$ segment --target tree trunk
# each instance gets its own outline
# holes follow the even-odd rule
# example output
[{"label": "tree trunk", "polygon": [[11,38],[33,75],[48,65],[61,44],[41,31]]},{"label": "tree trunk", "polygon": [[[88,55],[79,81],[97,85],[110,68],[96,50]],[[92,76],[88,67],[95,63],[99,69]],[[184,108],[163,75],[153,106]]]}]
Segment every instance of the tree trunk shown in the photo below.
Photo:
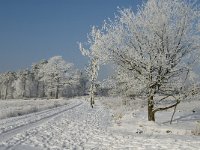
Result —
[{"label": "tree trunk", "polygon": [[37,98],[40,97],[39,92],[39,81],[37,81],[36,90],[36,96]]},{"label": "tree trunk", "polygon": [[148,98],[148,121],[155,121],[155,114],[153,110],[154,106],[153,100],[153,96],[151,94]]},{"label": "tree trunk", "polygon": [[94,92],[93,91],[89,94],[91,94],[90,97],[90,103],[92,108],[93,108],[95,103],[94,100]]},{"label": "tree trunk", "polygon": [[54,97],[53,96],[53,92],[51,90],[50,92],[50,98]]},{"label": "tree trunk", "polygon": [[8,85],[6,85],[5,94],[4,100],[5,99],[7,99],[8,89]]},{"label": "tree trunk", "polygon": [[95,101],[94,103],[94,99],[93,95],[90,99],[90,103],[92,108],[94,107]]},{"label": "tree trunk", "polygon": [[42,97],[45,97],[45,87],[44,82],[42,86],[43,88],[42,93]]},{"label": "tree trunk", "polygon": [[32,90],[29,86],[29,98],[33,97],[32,96]]},{"label": "tree trunk", "polygon": [[55,97],[57,99],[58,99],[58,95],[59,91],[58,86],[56,86]]},{"label": "tree trunk", "polygon": [[57,78],[56,82],[57,80],[57,82],[55,94],[55,98],[58,99],[59,89],[59,78]]},{"label": "tree trunk", "polygon": [[26,82],[24,82],[23,88],[23,92],[22,97],[24,98],[26,95]]}]

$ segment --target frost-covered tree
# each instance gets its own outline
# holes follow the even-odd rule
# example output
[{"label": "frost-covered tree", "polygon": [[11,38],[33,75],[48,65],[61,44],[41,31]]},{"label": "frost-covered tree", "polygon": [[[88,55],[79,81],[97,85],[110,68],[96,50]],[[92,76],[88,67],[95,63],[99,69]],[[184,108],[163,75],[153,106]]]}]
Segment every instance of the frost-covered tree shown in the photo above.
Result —
[{"label": "frost-covered tree", "polygon": [[4,99],[13,98],[14,87],[13,86],[13,82],[16,78],[16,73],[14,72],[7,72],[2,74],[1,73],[0,80],[0,88],[1,86],[0,91],[1,94],[0,95],[1,96],[0,98]]},{"label": "frost-covered tree", "polygon": [[12,94],[13,94],[13,98],[26,98],[37,97],[36,85],[37,79],[36,81],[35,76],[31,70],[27,69],[25,70],[23,70],[16,72],[16,76],[15,80],[12,81],[12,83],[14,90]]},{"label": "frost-covered tree", "polygon": [[47,60],[43,60],[35,64],[33,64],[31,69],[22,70],[17,72],[9,72],[0,74],[0,99],[17,98],[43,98],[48,96],[52,98],[53,97],[57,98],[62,96],[64,97],[68,97],[84,95],[87,87],[87,77],[77,69],[76,70],[72,63],[66,63],[64,59],[60,56],[56,56]]},{"label": "frost-covered tree", "polygon": [[45,85],[43,80],[42,80],[44,77],[44,72],[40,70],[43,69],[44,65],[45,65],[49,62],[46,60],[41,60],[41,61],[37,63],[32,65],[32,69],[31,70],[34,75],[35,80],[36,96],[37,97],[45,97]]},{"label": "frost-covered tree", "polygon": [[34,77],[31,71],[27,69],[25,70],[19,71],[17,74],[17,79],[15,85],[16,91],[16,95],[17,93],[18,97],[25,97],[29,98],[32,97],[32,93],[35,91],[33,89],[34,85]]},{"label": "frost-covered tree", "polygon": [[[137,92],[142,91],[147,96],[148,116],[148,121],[155,121],[155,113],[164,110],[175,107],[179,104],[182,97],[180,96],[183,92],[184,87],[193,73],[195,64],[196,65],[199,58],[200,44],[200,12],[199,7],[193,3],[183,0],[149,0],[135,13],[130,9],[119,10],[119,15],[116,15],[114,21],[110,20],[104,24],[102,28],[100,29],[93,27],[91,34],[92,35],[89,39],[90,48],[88,51],[81,47],[82,52],[84,50],[89,54],[90,58],[97,56],[99,60],[110,61],[116,65],[119,73],[119,78],[121,81],[125,81],[124,87],[129,89],[132,85]],[[167,100],[167,98],[171,100],[168,106],[157,107],[157,103],[164,100]],[[161,95],[162,99],[157,99],[155,95]]]},{"label": "frost-covered tree", "polygon": [[79,95],[85,95],[87,91],[88,87],[88,81],[89,81],[88,77],[85,73],[78,71],[78,80],[79,86],[77,90],[79,91]]},{"label": "frost-covered tree", "polygon": [[85,56],[89,57],[90,61],[89,68],[88,66],[86,71],[89,77],[90,85],[89,92],[90,100],[90,104],[93,109],[94,101],[94,97],[96,90],[96,86],[95,86],[97,81],[98,73],[100,65],[104,59],[100,59],[101,57],[99,52],[97,48],[98,47],[98,43],[96,43],[96,42],[100,35],[100,33],[96,32],[95,28],[93,28],[92,31],[88,37],[88,42],[90,45],[89,49],[85,49],[82,45],[81,42],[79,45],[81,53]]},{"label": "frost-covered tree", "polygon": [[65,84],[70,84],[69,81],[70,80],[66,80],[67,74],[69,70],[73,67],[73,64],[69,63],[66,63],[64,59],[60,56],[55,56],[51,58],[50,58],[46,64],[40,69],[39,74],[42,74],[43,77],[41,79],[45,84],[48,91],[47,91],[50,95],[51,98],[54,94],[54,97],[57,99],[59,96],[59,91],[61,87],[62,89]]},{"label": "frost-covered tree", "polygon": [[31,70],[27,69],[16,72],[9,72],[0,74],[0,99],[17,98],[36,98],[38,97],[43,98],[48,96],[52,98],[53,97],[57,98],[62,96],[65,97],[70,97],[84,95],[87,88],[87,84],[88,80],[86,76],[77,69],[75,69],[71,63],[67,63],[63,60],[61,56],[56,56],[47,60],[43,60],[36,64],[32,66]]}]

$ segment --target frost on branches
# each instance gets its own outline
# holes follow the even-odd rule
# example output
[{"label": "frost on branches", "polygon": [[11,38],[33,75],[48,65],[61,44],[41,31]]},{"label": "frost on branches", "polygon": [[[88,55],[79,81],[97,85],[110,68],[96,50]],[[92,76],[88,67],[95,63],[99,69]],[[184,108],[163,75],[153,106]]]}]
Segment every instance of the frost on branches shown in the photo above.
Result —
[{"label": "frost on branches", "polygon": [[[50,58],[46,64],[42,66],[42,67],[39,72],[39,76],[40,75],[44,76],[39,80],[45,81],[44,82],[47,86],[48,91],[46,92],[50,94],[50,97],[52,97],[52,94],[55,93],[55,98],[57,99],[59,95],[59,89],[62,89],[65,84],[71,80],[69,80],[66,79],[66,73],[71,69],[73,65],[69,63],[66,63],[61,56],[55,56],[51,58]],[[68,84],[70,84],[69,82]]]},{"label": "frost on branches", "polygon": [[[124,88],[134,87],[133,91],[142,92],[147,96],[148,112],[148,121],[155,121],[155,113],[164,110],[175,107],[179,104],[182,99],[189,94],[192,89],[187,86],[192,84],[190,79],[195,75],[194,69],[198,63],[200,47],[199,42],[200,44],[200,11],[198,6],[191,2],[180,0],[149,0],[135,13],[130,9],[120,9],[118,14],[113,21],[109,19],[100,29],[93,28],[91,33],[92,37],[89,39],[88,43],[90,47],[85,53],[93,60],[94,56],[97,56],[98,60],[103,63],[112,61],[111,62],[117,65],[117,71],[119,75],[117,79],[121,82],[125,83]],[[159,102],[169,100],[166,105],[161,107],[157,105]],[[81,45],[81,50],[84,51],[84,49]],[[156,97],[162,97],[159,99]]]},{"label": "frost on branches", "polygon": [[100,61],[101,56],[100,56],[98,48],[99,47],[97,42],[96,41],[99,37],[101,34],[100,35],[99,30],[96,30],[93,26],[92,31],[88,37],[88,42],[90,45],[89,50],[85,50],[87,49],[83,48],[81,42],[79,45],[80,50],[83,55],[89,57],[90,61],[89,67],[87,69],[87,74],[89,75],[90,85],[89,92],[90,100],[90,104],[93,109],[94,101],[94,97],[96,90],[96,82],[98,75],[99,67],[101,62]]}]

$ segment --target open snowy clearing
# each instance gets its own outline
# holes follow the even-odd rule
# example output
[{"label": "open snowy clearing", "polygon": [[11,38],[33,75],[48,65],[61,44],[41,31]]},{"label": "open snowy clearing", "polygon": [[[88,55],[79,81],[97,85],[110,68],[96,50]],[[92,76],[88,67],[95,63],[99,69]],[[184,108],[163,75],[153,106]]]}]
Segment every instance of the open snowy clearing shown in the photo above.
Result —
[{"label": "open snowy clearing", "polygon": [[[1,120],[0,123],[1,132],[0,137],[0,149],[21,150],[26,150],[35,149],[39,150],[50,149],[78,149],[128,149],[132,150],[137,149],[175,149],[173,150],[184,149],[198,150],[200,146],[200,136],[194,136],[191,132],[195,127],[199,119],[200,121],[200,106],[199,101],[189,102],[185,102],[177,108],[177,112],[175,116],[175,120],[172,125],[168,124],[172,110],[161,113],[157,116],[161,121],[154,123],[146,121],[146,109],[135,106],[139,109],[134,110],[122,109],[116,110],[105,105],[105,101],[109,101],[109,99],[102,98],[98,100],[93,110],[84,98],[77,98],[68,101],[68,105],[40,112],[13,118]],[[117,119],[111,116],[118,114],[120,110],[123,115]],[[110,99],[111,103],[114,99]],[[191,110],[195,109],[195,113]]]}]

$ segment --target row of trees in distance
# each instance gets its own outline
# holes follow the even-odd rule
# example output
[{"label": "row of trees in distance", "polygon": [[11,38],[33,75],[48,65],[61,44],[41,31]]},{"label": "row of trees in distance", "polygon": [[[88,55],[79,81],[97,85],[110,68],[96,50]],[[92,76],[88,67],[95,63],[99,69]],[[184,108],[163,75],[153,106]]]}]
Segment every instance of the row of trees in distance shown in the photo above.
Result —
[{"label": "row of trees in distance", "polygon": [[55,56],[47,60],[43,60],[37,63],[32,65],[32,68],[16,72],[8,72],[0,74],[0,99],[33,98],[43,98],[45,97],[50,98],[69,97],[83,95],[86,93],[88,79],[83,73],[76,69],[72,63],[68,63],[60,56]]}]

